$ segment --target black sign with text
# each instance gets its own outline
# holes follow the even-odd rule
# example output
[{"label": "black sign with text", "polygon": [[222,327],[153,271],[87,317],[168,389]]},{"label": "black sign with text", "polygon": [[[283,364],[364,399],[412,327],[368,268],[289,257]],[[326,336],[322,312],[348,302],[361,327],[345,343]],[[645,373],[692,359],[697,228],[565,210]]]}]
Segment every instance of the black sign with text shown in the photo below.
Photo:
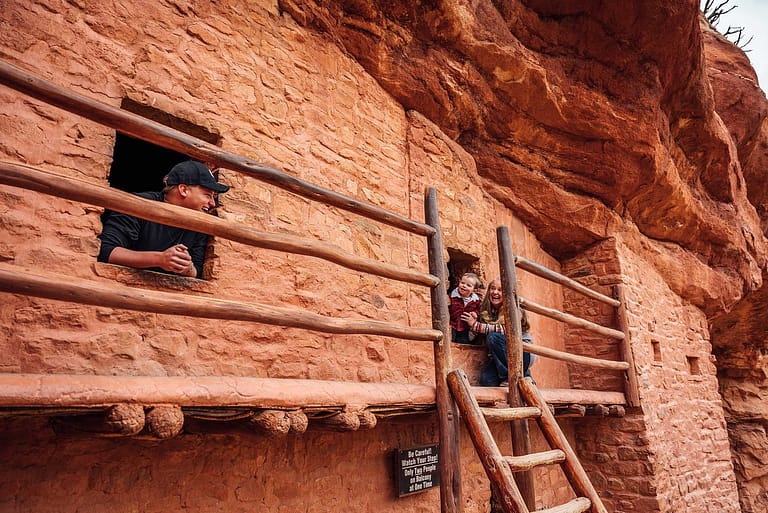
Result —
[{"label": "black sign with text", "polygon": [[427,446],[400,450],[396,450],[396,473],[398,484],[398,496],[403,496],[427,490],[440,484],[438,445]]}]

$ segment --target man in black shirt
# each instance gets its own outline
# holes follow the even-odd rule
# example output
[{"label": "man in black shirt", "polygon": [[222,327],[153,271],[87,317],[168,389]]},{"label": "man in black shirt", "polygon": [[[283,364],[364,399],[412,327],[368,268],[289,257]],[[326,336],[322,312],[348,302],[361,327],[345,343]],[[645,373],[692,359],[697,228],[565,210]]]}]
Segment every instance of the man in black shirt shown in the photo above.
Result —
[{"label": "man in black shirt", "polygon": [[[107,211],[101,235],[101,246],[98,261],[177,274],[192,277],[200,277],[208,238],[206,234],[160,224],[117,212]],[[165,187],[162,192],[138,192],[137,196],[207,212],[216,206],[216,193],[226,192],[230,187],[217,182],[209,169],[198,161],[185,161],[173,167],[164,178]]]}]

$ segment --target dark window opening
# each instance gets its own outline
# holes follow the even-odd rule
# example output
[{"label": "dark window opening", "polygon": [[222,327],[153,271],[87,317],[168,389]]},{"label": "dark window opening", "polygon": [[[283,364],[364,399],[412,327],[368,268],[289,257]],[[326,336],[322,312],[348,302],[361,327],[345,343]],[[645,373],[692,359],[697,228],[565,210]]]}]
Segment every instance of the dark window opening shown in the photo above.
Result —
[{"label": "dark window opening", "polygon": [[651,341],[653,353],[653,361],[656,363],[661,363],[662,361],[661,348],[660,342],[655,340]]},{"label": "dark window opening", "polygon": [[[163,187],[162,179],[175,164],[191,158],[187,155],[152,144],[117,132],[112,163],[108,179],[110,186],[129,192],[160,191]],[[123,99],[121,108],[213,144],[218,144],[219,136],[197,125],[154,108],[142,105],[129,99]]]},{"label": "dark window opening", "polygon": [[699,358],[694,356],[687,356],[686,359],[687,361],[688,371],[690,375],[702,375],[702,370],[700,365]]},{"label": "dark window opening", "polygon": [[472,272],[478,275],[484,285],[488,285],[481,271],[479,258],[454,248],[447,248],[449,258],[447,263],[448,273],[448,280],[447,289],[449,293],[457,286],[463,274],[467,272]]}]

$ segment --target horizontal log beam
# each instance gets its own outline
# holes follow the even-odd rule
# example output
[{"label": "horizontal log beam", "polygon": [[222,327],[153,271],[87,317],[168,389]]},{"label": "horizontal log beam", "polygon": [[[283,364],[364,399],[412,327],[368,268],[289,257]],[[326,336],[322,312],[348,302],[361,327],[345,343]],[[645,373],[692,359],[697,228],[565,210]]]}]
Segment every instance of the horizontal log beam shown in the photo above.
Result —
[{"label": "horizontal log beam", "polygon": [[544,346],[527,343],[523,342],[523,347],[525,351],[545,357],[591,367],[623,371],[627,370],[630,365],[626,362],[600,359],[578,355],[549,348]]},{"label": "horizontal log beam", "polygon": [[0,407],[34,408],[39,407],[71,408],[78,407],[107,407],[118,403],[149,404],[176,404],[182,407],[246,407],[256,409],[270,409],[295,410],[302,408],[344,408],[349,405],[414,407],[435,406],[434,386],[415,384],[371,383],[225,376],[187,377],[159,377],[0,373]]},{"label": "horizontal log beam", "polygon": [[0,291],[76,303],[164,314],[238,321],[248,321],[339,334],[365,334],[391,337],[411,340],[432,341],[440,340],[443,335],[441,331],[425,328],[417,328],[379,321],[333,318],[298,309],[226,300],[182,294],[133,288],[116,284],[108,284],[64,276],[48,274],[44,275],[24,271],[16,266],[0,264]]},{"label": "horizontal log beam", "polygon": [[[551,405],[559,405],[580,404],[589,405],[593,404],[616,405],[627,405],[625,396],[623,392],[571,389],[539,389],[547,404]],[[473,394],[481,404],[491,404],[501,402],[505,402],[507,397],[507,387],[472,387]]]},{"label": "horizontal log beam", "polygon": [[531,273],[569,288],[584,295],[615,307],[619,307],[621,303],[618,300],[600,293],[574,280],[549,269],[546,267],[520,256],[515,256],[515,264],[520,268]]},{"label": "horizontal log beam", "polygon": [[8,63],[0,61],[0,83],[44,102],[136,138],[182,153],[212,164],[241,172],[298,195],[323,203],[420,235],[431,235],[435,233],[432,227],[384,209],[318,186],[271,167],[265,166],[251,159],[224,150],[214,145],[164,125],[71,91]]},{"label": "horizontal log beam", "polygon": [[520,306],[525,310],[557,320],[568,324],[619,340],[625,339],[625,334],[621,331],[605,327],[570,314],[564,313],[557,310],[543,306],[520,296]]},{"label": "horizontal log beam", "polygon": [[400,281],[434,288],[440,280],[432,275],[351,254],[334,245],[286,234],[276,234],[257,230],[205,213],[167,203],[150,200],[116,189],[92,184],[85,181],[41,170],[30,166],[0,161],[0,183],[106,208],[162,224],[195,231],[219,237],[255,247],[319,258],[350,269]]},{"label": "horizontal log beam", "polygon": [[[63,411],[94,408],[108,408],[119,403],[136,404],[175,404],[185,408],[229,408],[298,410],[302,408],[345,408],[350,404],[367,406],[368,411],[378,408],[413,410],[421,413],[435,406],[435,388],[430,384],[366,383],[297,379],[220,376],[119,376],[46,374],[0,373],[0,408],[12,408],[27,412],[54,409]],[[578,403],[587,404],[626,405],[623,393],[586,390],[556,389],[539,389],[549,405]],[[471,387],[472,393],[482,405],[506,401],[506,389],[493,387]]]}]

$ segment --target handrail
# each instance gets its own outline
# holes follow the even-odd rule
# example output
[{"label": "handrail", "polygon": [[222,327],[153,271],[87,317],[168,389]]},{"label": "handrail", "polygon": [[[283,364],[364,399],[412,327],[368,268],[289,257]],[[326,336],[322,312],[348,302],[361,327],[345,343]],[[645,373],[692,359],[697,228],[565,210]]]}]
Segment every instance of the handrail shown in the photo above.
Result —
[{"label": "handrail", "polygon": [[614,291],[615,297],[606,296],[582,284],[544,266],[520,256],[515,256],[515,265],[540,277],[569,288],[581,294],[609,305],[615,309],[617,320],[620,330],[613,329],[561,311],[543,306],[519,296],[517,298],[519,306],[524,309],[568,324],[619,340],[620,361],[593,358],[520,342],[520,346],[528,352],[554,359],[591,367],[623,371],[625,379],[624,386],[624,395],[629,406],[635,407],[640,405],[636,373],[629,340],[630,333],[627,327],[625,300],[620,286],[616,286]]},{"label": "handrail", "polygon": [[546,307],[519,296],[519,303],[521,308],[577,327],[585,329],[620,340],[625,338],[624,332],[605,327],[600,325],[573,315],[561,312],[558,310]]},{"label": "handrail", "polygon": [[72,113],[86,118],[126,134],[216,165],[251,175],[265,182],[299,195],[423,236],[434,234],[434,228],[387,210],[318,186],[271,167],[263,165],[253,160],[224,150],[207,142],[153,121],[65,89],[11,64],[0,61],[0,83],[6,86]]},{"label": "handrail", "polygon": [[442,340],[443,332],[433,329],[408,327],[382,321],[330,318],[299,309],[273,306],[256,303],[247,303],[183,294],[137,289],[120,285],[105,284],[61,275],[44,275],[32,273],[15,266],[0,263],[0,291],[77,303],[147,312],[205,318],[255,322],[339,334],[363,334],[393,337],[412,340],[429,341]]},{"label": "handrail", "polygon": [[107,208],[159,223],[192,230],[261,248],[320,258],[351,269],[414,284],[433,287],[440,281],[436,276],[346,253],[336,246],[296,236],[264,232],[230,222],[208,214],[169,204],[145,199],[116,189],[94,185],[84,181],[52,173],[27,166],[0,161],[0,183],[40,192]]},{"label": "handrail", "polygon": [[517,255],[515,258],[515,262],[518,267],[531,273],[559,284],[567,287],[582,294],[605,303],[614,307],[620,307],[620,301],[602,294],[580,283],[521,256]]},{"label": "handrail", "polygon": [[541,345],[537,345],[523,342],[522,346],[525,351],[534,354],[545,357],[577,364],[590,367],[600,368],[614,370],[627,370],[631,366],[625,361],[617,361],[594,358],[584,356],[557,350],[547,347]]}]

